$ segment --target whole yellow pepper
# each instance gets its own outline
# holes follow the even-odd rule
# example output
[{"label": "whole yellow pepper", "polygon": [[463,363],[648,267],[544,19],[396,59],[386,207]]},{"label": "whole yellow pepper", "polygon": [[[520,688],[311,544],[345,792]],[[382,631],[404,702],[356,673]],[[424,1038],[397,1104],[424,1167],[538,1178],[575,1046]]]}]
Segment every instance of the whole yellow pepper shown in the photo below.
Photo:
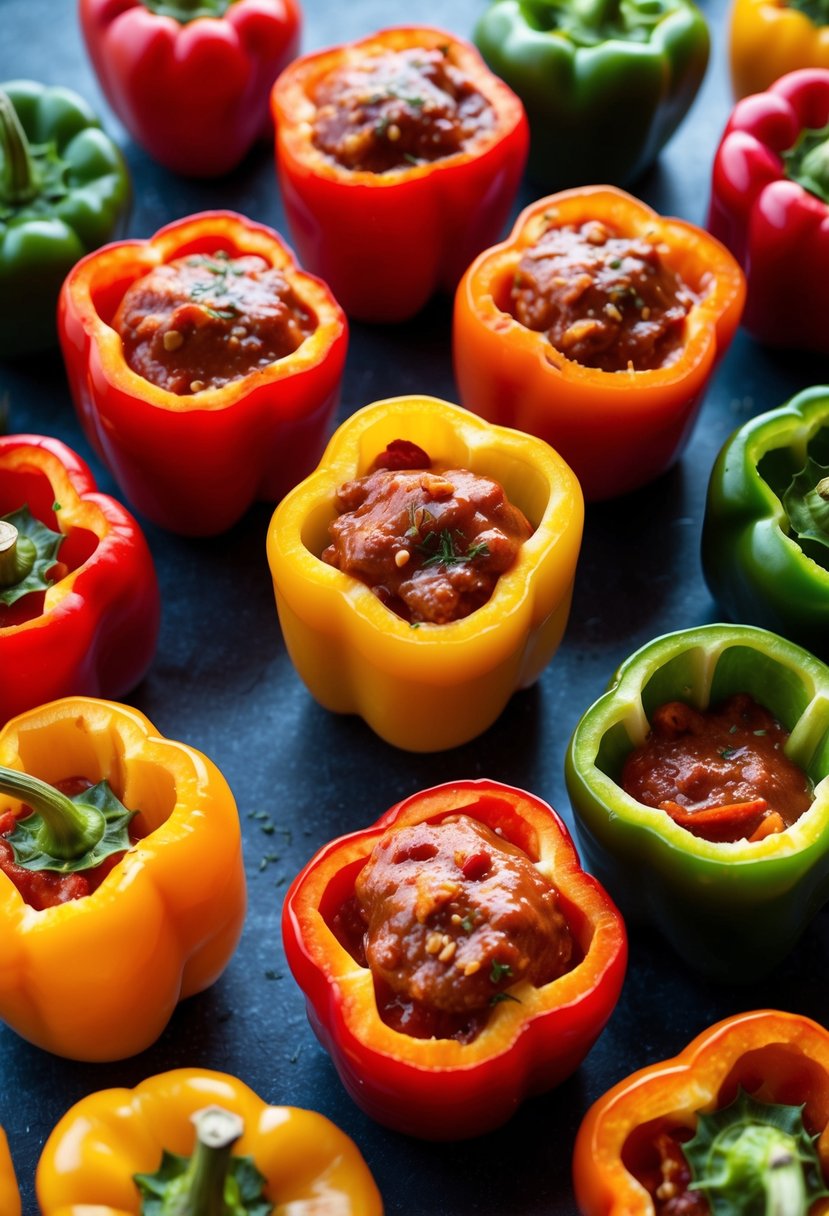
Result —
[{"label": "whole yellow pepper", "polygon": [[19,1192],[6,1136],[2,1128],[0,1128],[0,1212],[5,1216],[21,1216],[21,1206]]},{"label": "whole yellow pepper", "polygon": [[215,1154],[198,1152],[205,1139],[199,1112],[219,1108],[229,1123],[241,1121],[238,1141],[230,1135],[215,1149],[251,1158],[260,1178],[262,1200],[273,1205],[272,1216],[317,1212],[336,1212],[337,1216],[382,1216],[382,1201],[369,1169],[353,1142],[323,1115],[298,1108],[268,1106],[251,1089],[233,1076],[208,1070],[180,1069],[150,1077],[132,1090],[120,1088],[96,1092],[78,1102],[63,1117],[48,1138],[36,1170],[36,1192],[42,1216],[133,1216],[142,1211],[140,1185],[158,1170],[165,1152],[193,1158],[188,1184],[194,1194],[199,1185],[204,1206],[175,1208],[182,1211],[219,1211],[208,1203],[205,1191],[223,1184]]},{"label": "whole yellow pepper", "polygon": [[730,19],[730,61],[733,90],[736,98],[764,91],[776,80],[791,71],[802,68],[829,68],[829,25],[819,17],[819,6],[797,5],[781,0],[733,0]]}]

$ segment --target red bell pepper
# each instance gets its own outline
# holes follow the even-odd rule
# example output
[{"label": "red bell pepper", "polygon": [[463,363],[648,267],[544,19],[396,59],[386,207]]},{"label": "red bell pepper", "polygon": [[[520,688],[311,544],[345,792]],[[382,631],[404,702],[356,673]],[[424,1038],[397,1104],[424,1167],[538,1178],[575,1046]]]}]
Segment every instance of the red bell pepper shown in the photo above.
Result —
[{"label": "red bell pepper", "polygon": [[758,340],[775,346],[829,352],[829,203],[829,70],[816,68],[794,71],[777,80],[766,92],[743,98],[733,110],[714,160],[708,229],[732,251],[747,275],[747,298],[743,324]]},{"label": "red bell pepper", "polygon": [[[66,278],[59,302],[58,328],[74,401],[88,438],[113,473],[128,501],[155,523],[185,535],[215,535],[231,527],[256,500],[276,501],[316,467],[338,399],[347,345],[346,317],[323,282],[301,271],[276,231],[229,212],[206,212],[168,224],[148,240],[117,242],[83,258]],[[153,384],[126,364],[121,336],[110,324],[127,288],[151,270],[179,258],[195,255],[210,257],[256,255],[281,272],[315,322],[315,329],[292,353],[227,384],[179,395]]]},{"label": "red bell pepper", "polygon": [[[283,911],[283,936],[289,965],[306,998],[310,1024],[329,1053],[349,1094],[366,1113],[388,1127],[426,1139],[447,1140],[476,1136],[503,1124],[525,1097],[553,1088],[576,1069],[609,1018],[621,990],[628,949],[623,921],[603,888],[582,870],[567,829],[549,806],[531,794],[492,781],[474,780],[451,783],[422,791],[393,806],[371,827],[329,843],[306,865],[289,889]],[[485,1024],[470,1042],[444,1037],[417,1037],[392,1027],[381,1017],[372,971],[349,951],[339,926],[352,913],[355,881],[381,839],[413,825],[438,822],[459,813],[487,827],[521,850],[558,891],[558,903],[576,943],[571,969],[537,988],[524,978],[492,997]],[[480,858],[473,854],[465,860],[467,878],[479,873]],[[493,972],[492,984],[503,978],[504,968]]]},{"label": "red bell pepper", "polygon": [[190,176],[211,177],[228,172],[240,162],[255,140],[269,133],[268,97],[273,80],[298,51],[301,17],[298,0],[80,0],[80,19],[88,52],[108,102],[136,141],[166,168]]},{"label": "red bell pepper", "polygon": [[113,697],[127,692],[143,677],[154,655],[160,619],[159,590],[150,551],[136,521],[117,501],[98,492],[88,466],[59,440],[30,435],[11,435],[0,439],[0,723],[39,704],[71,694]]},{"label": "red bell pepper", "polygon": [[[326,280],[349,315],[367,321],[394,322],[412,317],[439,290],[452,291],[469,261],[499,235],[515,197],[527,157],[529,138],[527,120],[519,98],[487,68],[474,46],[440,30],[422,27],[387,29],[360,41],[299,58],[280,75],[272,92],[278,175],[290,229],[303,263]],[[346,168],[314,145],[317,89],[330,73],[383,53],[413,49],[440,50],[492,107],[493,125],[459,150],[431,161],[409,155],[405,167],[379,172]],[[406,95],[414,89],[387,86],[388,98],[423,108],[422,97]],[[374,130],[395,130],[387,114],[382,112]]]}]

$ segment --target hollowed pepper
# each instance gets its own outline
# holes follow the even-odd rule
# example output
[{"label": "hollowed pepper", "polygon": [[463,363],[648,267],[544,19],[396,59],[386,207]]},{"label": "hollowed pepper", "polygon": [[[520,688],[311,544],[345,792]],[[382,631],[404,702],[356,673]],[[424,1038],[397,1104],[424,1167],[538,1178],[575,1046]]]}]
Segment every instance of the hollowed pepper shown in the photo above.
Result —
[{"label": "hollowed pepper", "polygon": [[[154,523],[186,535],[213,535],[229,529],[257,499],[276,500],[312,468],[322,448],[338,398],[347,344],[345,316],[324,284],[299,269],[277,232],[230,212],[205,212],[169,224],[148,240],[118,242],[82,260],[68,276],[60,296],[59,330],[72,394],[87,437],[113,473],[127,499]],[[110,324],[127,288],[152,269],[182,257],[220,254],[233,258],[255,254],[283,274],[317,324],[294,352],[225,385],[178,395],[149,381],[126,364],[121,336]]]},{"label": "hollowed pepper", "polygon": [[702,14],[690,0],[595,0],[587,4],[570,0],[494,0],[479,18],[473,38],[490,67],[516,91],[526,107],[531,132],[529,174],[547,190],[599,182],[624,185],[642,174],[657,157],[690,108],[704,76],[709,54],[709,32]]},{"label": "hollowed pepper", "polygon": [[[769,971],[792,949],[829,894],[829,668],[810,654],[775,634],[748,626],[715,624],[668,634],[642,647],[620,666],[607,691],[579,720],[566,756],[566,781],[588,867],[606,886],[630,920],[655,926],[690,966],[724,981],[748,980]],[[680,700],[702,710],[738,693],[748,693],[790,732],[784,753],[807,774],[813,786],[813,803],[790,828],[757,841],[712,842],[692,834],[658,807],[645,806],[626,793],[620,783],[622,766],[629,753],[647,737],[652,713],[663,704]]]},{"label": "hollowed pepper", "polygon": [[258,1216],[293,1211],[327,1210],[346,1216],[382,1216],[382,1202],[368,1168],[354,1143],[328,1119],[314,1111],[268,1105],[236,1077],[210,1070],[178,1069],[147,1078],[133,1089],[116,1088],[93,1093],[77,1102],[62,1118],[48,1137],[37,1167],[36,1190],[42,1216],[80,1216],[94,1210],[97,1216],[125,1216],[152,1211],[254,1213]]},{"label": "hollowed pepper", "polygon": [[748,282],[743,324],[754,337],[771,346],[829,352],[829,333],[825,324],[829,301],[829,67],[794,71],[774,82],[767,90],[736,103],[714,158],[707,228],[729,248],[744,269]]},{"label": "hollowed pepper", "polygon": [[[643,485],[669,468],[679,457],[689,437],[712,372],[736,330],[742,307],[745,286],[740,269],[728,252],[702,230],[680,220],[662,218],[642,202],[610,186],[564,191],[533,203],[521,213],[508,239],[481,254],[469,267],[458,288],[455,304],[453,340],[455,368],[462,404],[491,421],[537,435],[555,448],[576,472],[588,501],[613,497]],[[612,233],[657,243],[663,264],[675,272],[697,298],[685,317],[681,353],[672,363],[649,370],[603,371],[568,358],[549,343],[546,333],[528,328],[513,316],[510,293],[523,252],[536,245],[547,229],[582,225],[600,220]]]},{"label": "hollowed pepper", "polygon": [[74,452],[56,439],[27,435],[0,436],[0,667],[0,722],[44,702],[70,694],[121,696],[141,680],[153,659],[159,627],[160,597],[151,553],[136,522],[117,501],[98,492],[88,467]]},{"label": "hollowed pepper", "polygon": [[[302,57],[289,66],[276,81],[272,96],[279,181],[291,232],[303,263],[327,281],[349,315],[366,321],[395,322],[414,316],[438,290],[452,291],[469,261],[501,232],[518,188],[527,156],[528,130],[523,107],[513,92],[486,67],[474,47],[445,31],[421,27],[386,29],[360,41]],[[335,69],[361,63],[368,56],[416,48],[441,49],[493,108],[492,125],[461,150],[431,161],[411,157],[404,167],[378,172],[346,168],[313,144],[318,85]],[[424,104],[419,95],[410,99],[416,109]]]},{"label": "hollowed pepper", "polygon": [[829,387],[815,387],[801,392],[782,407],[761,414],[741,426],[724,445],[713,468],[708,489],[702,539],[703,572],[712,594],[732,618],[772,629],[829,660]]},{"label": "hollowed pepper", "polygon": [[[309,1020],[319,1039],[330,1053],[345,1088],[359,1106],[380,1123],[425,1139],[448,1140],[479,1135],[504,1123],[525,1097],[553,1088],[576,1069],[606,1023],[619,995],[628,953],[623,923],[609,898],[596,881],[583,872],[565,826],[549,806],[528,793],[492,781],[457,781],[420,792],[391,807],[372,827],[329,843],[305,866],[288,891],[283,910],[283,937],[289,964],[306,997]],[[494,1002],[486,1025],[470,1043],[441,1037],[418,1038],[393,1028],[380,1018],[371,970],[355,961],[332,928],[337,913],[353,894],[356,877],[385,833],[459,814],[471,817],[519,847],[554,886],[580,951],[576,965],[558,978],[537,988],[524,979],[513,985],[507,998]]]},{"label": "hollowed pepper", "polygon": [[[360,714],[382,739],[413,752],[446,749],[471,739],[493,723],[514,691],[534,683],[560,643],[568,616],[583,519],[582,498],[574,475],[558,456],[535,438],[493,427],[457,407],[433,398],[414,396],[380,401],[358,411],[335,432],[316,472],[278,505],[268,530],[267,547],[281,627],[288,651],[303,681],[321,704],[335,712]],[[387,445],[400,438],[424,448],[437,466],[472,470],[500,481],[510,501],[523,510],[534,529],[510,569],[499,577],[492,598],[468,616],[448,623],[412,625],[386,607],[368,586],[322,560],[338,486],[363,474]]]},{"label": "hollowed pepper", "polygon": [[173,171],[198,177],[213,177],[235,168],[257,138],[267,135],[269,127],[268,98],[273,80],[298,51],[301,13],[297,0],[80,0],[80,20],[88,52],[107,100],[136,141],[157,161]]},{"label": "hollowed pepper", "polygon": [[[753,1212],[826,1213],[829,1175],[829,1036],[823,1027],[799,1014],[769,1010],[738,1013],[703,1031],[675,1057],[643,1068],[617,1083],[590,1108],[577,1134],[573,1164],[575,1190],[581,1216],[654,1216],[655,1212],[676,1210],[724,1212],[745,1216]],[[661,1170],[656,1146],[660,1145],[667,1169]],[[706,1206],[689,1205],[699,1193]],[[655,1188],[662,1202],[654,1202]]]},{"label": "hollowed pepper", "polygon": [[[137,839],[91,894],[38,911],[28,905],[9,877],[0,872],[0,915],[4,959],[0,974],[0,1017],[18,1033],[44,1049],[77,1060],[102,1061],[123,1058],[148,1048],[160,1035],[179,1000],[212,985],[224,969],[238,941],[245,909],[245,887],[238,816],[231,792],[216,766],[194,748],[160,737],[139,710],[93,698],[69,697],[20,715],[0,731],[0,766],[50,783],[82,778],[94,784],[105,781],[134,818]],[[0,812],[20,813],[26,796],[0,795]],[[66,828],[67,851],[75,840],[76,828]]]},{"label": "hollowed pepper", "polygon": [[729,28],[729,49],[731,77],[735,98],[764,91],[783,75],[800,68],[829,68],[829,7],[824,0],[732,0]]}]

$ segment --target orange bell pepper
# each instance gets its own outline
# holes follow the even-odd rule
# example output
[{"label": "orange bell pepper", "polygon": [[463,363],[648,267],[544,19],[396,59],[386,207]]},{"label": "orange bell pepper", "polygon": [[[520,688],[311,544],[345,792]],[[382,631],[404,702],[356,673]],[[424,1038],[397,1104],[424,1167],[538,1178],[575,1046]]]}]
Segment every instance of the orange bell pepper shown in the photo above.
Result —
[{"label": "orange bell pepper", "polygon": [[818,16],[820,4],[793,3],[789,0],[733,0],[730,13],[729,46],[731,76],[734,95],[738,99],[750,94],[763,92],[783,75],[800,68],[829,68],[829,16],[824,5],[822,18]]},{"label": "orange bell pepper", "polygon": [[208,1179],[201,1206],[187,1206],[187,1212],[227,1211],[218,1199],[225,1174],[210,1178],[227,1143],[205,1151],[193,1129],[202,1125],[197,1113],[219,1107],[229,1122],[244,1125],[229,1162],[243,1158],[252,1159],[254,1189],[258,1182],[261,1201],[276,1216],[287,1212],[336,1211],[337,1216],[382,1216],[382,1202],[369,1169],[352,1140],[325,1117],[313,1111],[268,1105],[237,1078],[211,1070],[179,1069],[148,1078],[133,1089],[109,1089],[94,1093],[76,1103],[62,1118],[48,1138],[36,1170],[36,1192],[42,1216],[137,1216],[143,1209],[137,1176],[151,1175],[170,1154],[190,1157],[196,1186]]},{"label": "orange bell pepper", "polygon": [[[663,473],[678,459],[688,439],[714,366],[731,340],[739,322],[745,291],[743,275],[732,255],[706,232],[682,220],[662,218],[638,199],[610,186],[598,186],[564,191],[535,202],[521,213],[508,239],[481,254],[468,269],[457,290],[454,319],[454,359],[462,404],[490,421],[538,435],[556,449],[577,474],[587,500],[606,499],[637,488]],[[686,316],[681,356],[670,364],[650,370],[604,371],[570,360],[549,344],[546,334],[526,328],[508,311],[509,293],[521,257],[549,228],[583,224],[599,219],[622,236],[658,241],[662,262],[679,276],[698,298]]]},{"label": "orange bell pepper", "polygon": [[[804,1174],[805,1181],[818,1185],[810,1200],[804,1193],[792,1204],[765,1208],[761,1181],[752,1192],[753,1175],[746,1168],[736,1179],[739,1189],[725,1210],[736,1214],[762,1210],[809,1212],[809,1216],[824,1216],[829,1209],[825,1187],[829,1177],[829,1031],[801,1014],[764,1010],[736,1014],[705,1030],[674,1058],[646,1067],[619,1082],[590,1108],[578,1132],[574,1150],[573,1171],[576,1196],[582,1216],[653,1216],[657,1209],[647,1180],[661,1181],[655,1145],[659,1137],[673,1132],[672,1140],[687,1144],[692,1133],[700,1130],[701,1117],[716,1112],[722,1124],[730,1120],[725,1111],[741,1091],[762,1103],[804,1108],[801,1123],[816,1140],[808,1155],[815,1154],[815,1162]],[[743,1121],[748,1140],[756,1136],[756,1123]],[[721,1156],[719,1174],[728,1185],[727,1159]],[[701,1170],[693,1179],[701,1181]]]},{"label": "orange bell pepper", "polygon": [[[493,427],[451,404],[433,398],[414,396],[376,402],[357,412],[336,431],[316,472],[287,496],[276,509],[268,532],[267,549],[281,626],[288,651],[303,681],[322,706],[339,713],[358,713],[384,740],[411,751],[442,750],[472,739],[493,723],[515,690],[531,686],[556,651],[567,623],[583,523],[583,502],[576,478],[558,455],[533,437]],[[492,598],[468,616],[443,624],[422,624],[416,629],[384,605],[367,585],[321,560],[338,486],[363,474],[376,457],[397,438],[418,444],[438,466],[469,469],[500,481],[510,501],[524,512],[535,530],[523,544],[512,567],[498,578]]]},{"label": "orange bell pepper", "polygon": [[[24,713],[0,730],[0,765],[55,783],[80,776],[94,783],[106,780],[126,807],[137,812],[132,825],[139,837],[90,895],[38,911],[28,905],[8,876],[0,871],[0,931],[3,941],[3,965],[0,969],[0,1018],[37,1046],[77,1060],[101,1061],[127,1057],[150,1046],[160,1036],[178,1001],[211,985],[225,968],[240,936],[246,901],[239,821],[231,791],[215,766],[194,748],[158,736],[150,722],[136,709],[92,698],[70,697]],[[21,800],[0,794],[0,813],[20,810]]]},{"label": "orange bell pepper", "polygon": [[12,1161],[5,1132],[0,1127],[0,1211],[5,1216],[21,1216],[21,1202]]}]

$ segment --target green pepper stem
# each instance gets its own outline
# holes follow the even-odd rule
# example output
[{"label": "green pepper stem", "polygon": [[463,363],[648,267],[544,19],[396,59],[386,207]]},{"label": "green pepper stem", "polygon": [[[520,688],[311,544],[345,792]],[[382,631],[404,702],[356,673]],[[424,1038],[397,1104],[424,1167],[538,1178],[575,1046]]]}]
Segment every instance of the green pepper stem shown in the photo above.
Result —
[{"label": "green pepper stem", "polygon": [[801,173],[813,181],[823,199],[829,198],[829,137],[810,149],[801,162]]},{"label": "green pepper stem", "polygon": [[823,499],[829,501],[829,477],[825,477],[818,482],[815,488],[818,495]]},{"label": "green pepper stem", "polygon": [[38,844],[42,852],[52,858],[62,860],[74,860],[91,851],[104,835],[106,828],[105,815],[95,807],[74,801],[51,785],[26,773],[0,766],[0,792],[18,798],[41,817],[42,823],[37,833]]},{"label": "green pepper stem", "polygon": [[618,0],[573,0],[572,10],[584,27],[593,30],[601,30],[616,14],[618,7]]},{"label": "green pepper stem", "polygon": [[795,1153],[780,1145],[770,1153],[766,1178],[766,1203],[765,1216],[800,1216],[809,1210],[810,1202],[802,1165]]},{"label": "green pepper stem", "polygon": [[3,155],[2,173],[0,177],[0,196],[8,205],[17,206],[30,202],[39,193],[39,183],[36,168],[30,153],[29,143],[16,110],[8,95],[0,88],[0,145]]},{"label": "green pepper stem", "polygon": [[225,1216],[225,1185],[233,1147],[243,1133],[244,1124],[239,1116],[219,1106],[210,1106],[195,1113],[192,1117],[196,1130],[197,1141],[188,1168],[176,1195],[175,1216]]}]

